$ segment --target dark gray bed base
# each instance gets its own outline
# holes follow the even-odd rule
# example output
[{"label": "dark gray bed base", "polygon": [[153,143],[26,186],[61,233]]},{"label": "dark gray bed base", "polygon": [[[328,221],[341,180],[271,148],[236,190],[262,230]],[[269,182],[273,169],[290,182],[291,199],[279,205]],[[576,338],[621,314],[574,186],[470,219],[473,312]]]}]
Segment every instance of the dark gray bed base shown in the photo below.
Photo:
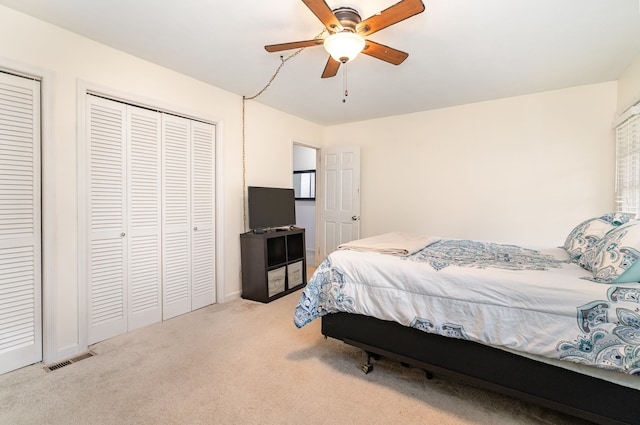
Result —
[{"label": "dark gray bed base", "polygon": [[424,369],[429,373],[445,375],[459,379],[473,385],[482,387],[601,424],[640,424],[640,391],[516,355],[471,341],[449,338],[427,333],[395,323],[366,316],[344,313],[336,313],[322,317],[322,334],[363,349],[369,354],[375,354],[394,359]]}]

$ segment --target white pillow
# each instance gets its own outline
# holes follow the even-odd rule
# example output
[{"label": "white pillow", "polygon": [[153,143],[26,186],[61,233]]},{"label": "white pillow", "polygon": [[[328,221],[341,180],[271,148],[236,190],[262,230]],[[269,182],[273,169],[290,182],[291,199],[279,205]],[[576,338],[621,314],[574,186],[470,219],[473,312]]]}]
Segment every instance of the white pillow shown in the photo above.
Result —
[{"label": "white pillow", "polygon": [[573,261],[578,261],[583,254],[588,250],[595,248],[596,244],[602,239],[607,232],[629,221],[631,217],[629,214],[617,213],[611,213],[598,217],[589,219],[584,221],[578,225],[570,232],[565,241],[564,246]]},{"label": "white pillow", "polygon": [[591,264],[594,280],[603,283],[623,283],[636,282],[640,281],[640,277],[638,273],[637,261],[640,257],[640,221],[635,220],[610,230],[598,245],[597,250]]}]

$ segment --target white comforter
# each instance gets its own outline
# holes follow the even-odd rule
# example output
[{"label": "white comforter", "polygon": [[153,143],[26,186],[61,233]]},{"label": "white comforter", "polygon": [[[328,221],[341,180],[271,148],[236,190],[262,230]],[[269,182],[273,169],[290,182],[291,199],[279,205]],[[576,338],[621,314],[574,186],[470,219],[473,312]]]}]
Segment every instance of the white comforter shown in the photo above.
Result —
[{"label": "white comforter", "polygon": [[342,311],[377,317],[445,336],[467,339],[517,351],[557,359],[562,359],[636,375],[640,374],[640,284],[608,285],[587,280],[590,273],[571,262],[563,248],[532,250],[510,245],[434,238],[424,249],[405,257],[350,250],[336,250],[320,265],[305,288],[295,311],[294,321],[298,328],[325,314]]}]

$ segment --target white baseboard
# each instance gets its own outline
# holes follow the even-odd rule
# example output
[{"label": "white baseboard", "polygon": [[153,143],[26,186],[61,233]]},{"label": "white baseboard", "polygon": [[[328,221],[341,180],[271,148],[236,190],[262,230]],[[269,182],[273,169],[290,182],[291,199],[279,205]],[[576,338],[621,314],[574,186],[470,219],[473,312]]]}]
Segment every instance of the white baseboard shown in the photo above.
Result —
[{"label": "white baseboard", "polygon": [[241,298],[241,291],[236,291],[229,294],[226,294],[224,298],[220,301],[218,302],[225,303]]}]

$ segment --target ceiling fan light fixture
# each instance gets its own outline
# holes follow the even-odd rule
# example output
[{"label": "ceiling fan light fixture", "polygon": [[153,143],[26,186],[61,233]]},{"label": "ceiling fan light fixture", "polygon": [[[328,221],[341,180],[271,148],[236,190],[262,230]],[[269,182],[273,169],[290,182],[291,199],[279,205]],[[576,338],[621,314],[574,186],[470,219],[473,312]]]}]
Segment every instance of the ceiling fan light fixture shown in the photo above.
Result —
[{"label": "ceiling fan light fixture", "polygon": [[365,48],[365,41],[363,37],[351,31],[346,30],[344,31],[335,33],[331,35],[324,40],[324,46],[327,52],[337,61],[344,63],[351,61]]}]

